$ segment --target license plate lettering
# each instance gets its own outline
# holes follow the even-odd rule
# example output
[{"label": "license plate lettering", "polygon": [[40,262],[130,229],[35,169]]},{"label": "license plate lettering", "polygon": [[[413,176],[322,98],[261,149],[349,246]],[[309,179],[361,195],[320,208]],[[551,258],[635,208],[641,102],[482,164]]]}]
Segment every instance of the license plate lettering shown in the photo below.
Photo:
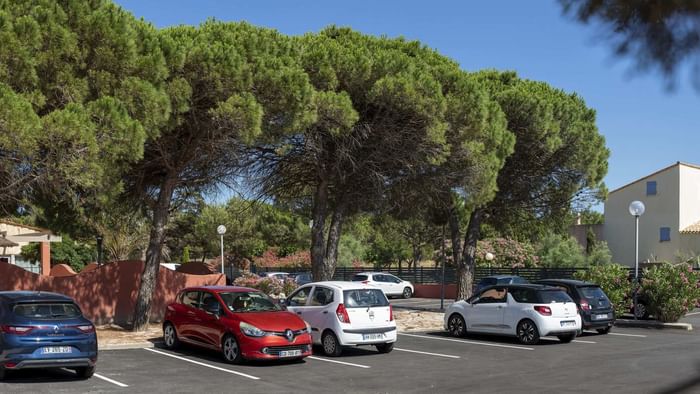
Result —
[{"label": "license plate lettering", "polygon": [[608,317],[608,315],[606,314],[597,314],[599,315],[595,315],[595,318],[599,320],[602,319],[607,319]]},{"label": "license plate lettering", "polygon": [[574,327],[576,325],[575,321],[560,321],[561,327]]},{"label": "license plate lettering", "polygon": [[384,339],[384,334],[382,333],[373,333],[371,334],[363,334],[363,340],[379,340]]},{"label": "license plate lettering", "polygon": [[302,354],[301,350],[295,349],[297,350],[290,350],[280,351],[279,353],[279,357],[292,357],[299,356]]},{"label": "license plate lettering", "polygon": [[46,347],[42,348],[42,354],[60,354],[71,353],[72,351],[72,347],[68,346],[58,346],[56,347]]}]

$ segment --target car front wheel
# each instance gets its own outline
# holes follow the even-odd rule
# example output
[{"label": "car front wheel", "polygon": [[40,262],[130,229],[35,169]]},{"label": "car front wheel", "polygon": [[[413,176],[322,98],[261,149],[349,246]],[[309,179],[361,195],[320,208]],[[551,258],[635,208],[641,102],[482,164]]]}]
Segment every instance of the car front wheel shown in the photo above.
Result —
[{"label": "car front wheel", "polygon": [[329,356],[334,357],[340,356],[342,352],[342,347],[338,339],[334,333],[330,330],[323,333],[322,339],[322,344],[323,350],[325,355]]},{"label": "car front wheel", "polygon": [[402,294],[403,298],[406,299],[410,298],[412,295],[412,291],[410,287],[405,287]]},{"label": "car front wheel", "polygon": [[639,302],[638,301],[636,310],[633,310],[633,313],[636,315],[637,319],[646,319],[649,317],[649,313],[646,304]]},{"label": "car front wheel", "polygon": [[222,352],[226,362],[233,364],[237,364],[241,363],[243,359],[241,353],[240,348],[234,336],[229,334],[224,337],[222,344]]},{"label": "car front wheel", "polygon": [[394,345],[393,341],[392,343],[385,343],[376,345],[376,347],[379,353],[390,353],[393,349]]},{"label": "car front wheel", "polygon": [[177,336],[177,333],[172,323],[166,323],[164,327],[163,335],[164,341],[165,346],[169,349],[174,349],[179,346],[180,342]]},{"label": "car front wheel", "polygon": [[539,340],[539,334],[538,329],[534,322],[528,319],[525,319],[518,324],[516,332],[517,337],[520,342],[527,345],[532,345],[536,344]]},{"label": "car front wheel", "polygon": [[94,373],[96,368],[95,366],[90,366],[92,367],[84,367],[76,368],[75,371],[78,377],[82,379],[88,379],[92,377]]},{"label": "car front wheel", "polygon": [[466,325],[464,320],[462,316],[457,313],[451,315],[448,321],[448,330],[452,336],[458,337],[462,337],[466,335]]}]

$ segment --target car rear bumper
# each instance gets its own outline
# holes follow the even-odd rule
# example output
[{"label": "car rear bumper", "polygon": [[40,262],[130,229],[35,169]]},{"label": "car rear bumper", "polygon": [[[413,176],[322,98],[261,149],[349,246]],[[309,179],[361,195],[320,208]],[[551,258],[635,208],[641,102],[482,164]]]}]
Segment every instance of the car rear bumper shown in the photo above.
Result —
[{"label": "car rear bumper", "polygon": [[[615,319],[614,313],[611,311],[604,311],[599,313],[593,312],[582,315],[582,325],[583,329],[590,329],[603,328],[608,327],[614,325]],[[594,319],[594,317],[599,315],[606,315],[609,317],[602,319]]]},{"label": "car rear bumper", "polygon": [[[581,318],[578,314],[569,318],[551,318],[541,319],[536,323],[540,332],[540,335],[544,336],[549,335],[555,335],[568,334],[574,332],[580,332],[582,329]],[[573,326],[565,323],[573,321]]]},{"label": "car rear bumper", "polygon": [[69,368],[82,367],[93,367],[96,363],[96,356],[94,359],[90,358],[75,358],[53,359],[32,359],[18,360],[17,362],[10,360],[4,362],[4,367],[9,370],[27,369],[36,368],[61,368],[65,367]]},{"label": "car rear bumper", "polygon": [[391,343],[397,341],[397,330],[396,326],[389,326],[385,327],[378,327],[359,329],[343,329],[341,334],[339,335],[339,339],[342,345],[368,345],[386,343]]}]

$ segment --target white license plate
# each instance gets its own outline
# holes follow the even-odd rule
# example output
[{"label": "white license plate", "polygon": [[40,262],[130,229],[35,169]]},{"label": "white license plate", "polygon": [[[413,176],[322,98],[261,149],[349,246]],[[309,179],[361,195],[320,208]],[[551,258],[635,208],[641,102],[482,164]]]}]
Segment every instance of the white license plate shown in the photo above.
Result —
[{"label": "white license plate", "polygon": [[69,346],[59,346],[57,347],[46,347],[42,348],[42,354],[60,354],[71,353],[73,349]]},{"label": "white license plate", "polygon": [[301,350],[288,350],[286,351],[280,351],[279,353],[279,357],[292,357],[299,356],[303,353],[302,352]]},{"label": "white license plate", "polygon": [[607,319],[608,318],[608,314],[597,314],[599,315],[595,315],[595,319],[599,320],[603,319]]},{"label": "white license plate", "polygon": [[561,327],[574,327],[576,326],[576,322],[574,321],[560,321]]},{"label": "white license plate", "polygon": [[384,334],[382,333],[373,333],[371,334],[363,334],[363,340],[380,340],[384,339]]}]

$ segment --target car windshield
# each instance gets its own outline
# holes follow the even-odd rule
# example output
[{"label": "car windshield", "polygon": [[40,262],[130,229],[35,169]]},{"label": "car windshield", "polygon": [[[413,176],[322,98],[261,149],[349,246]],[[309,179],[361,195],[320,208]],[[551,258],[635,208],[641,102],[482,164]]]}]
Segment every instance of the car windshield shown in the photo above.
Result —
[{"label": "car windshield", "polygon": [[261,292],[226,292],[224,293],[219,293],[227,308],[232,312],[252,312],[275,311],[279,311],[283,309],[268,296]]},{"label": "car windshield", "polygon": [[368,276],[366,275],[354,275],[352,279],[350,280],[355,281],[364,281],[368,280]]},{"label": "car windshield", "polygon": [[389,302],[381,289],[357,289],[353,290],[343,290],[344,299],[344,303],[347,308],[376,307],[379,306],[388,306]]},{"label": "car windshield", "polygon": [[13,311],[15,315],[27,318],[44,319],[49,319],[72,318],[78,317],[82,314],[76,304],[70,303],[22,303],[14,306]]},{"label": "car windshield", "polygon": [[605,294],[600,287],[596,286],[583,286],[585,287],[580,287],[581,292],[583,296],[587,299],[592,300],[603,299],[607,299],[607,298]]},{"label": "car windshield", "polygon": [[564,291],[558,290],[547,290],[539,291],[539,303],[555,303],[574,302]]}]

